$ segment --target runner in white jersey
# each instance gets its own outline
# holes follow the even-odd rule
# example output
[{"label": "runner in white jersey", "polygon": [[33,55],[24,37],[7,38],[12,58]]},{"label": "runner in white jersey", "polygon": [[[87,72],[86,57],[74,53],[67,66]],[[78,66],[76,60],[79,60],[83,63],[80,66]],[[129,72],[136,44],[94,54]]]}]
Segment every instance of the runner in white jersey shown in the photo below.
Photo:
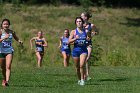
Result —
[{"label": "runner in white jersey", "polygon": [[[5,74],[6,76],[5,80],[2,81],[2,86],[8,86],[9,84],[8,83],[10,78],[11,68],[12,61],[13,57],[13,53],[12,40],[13,38],[21,44],[22,44],[22,40],[21,42],[18,37],[17,37],[15,32],[9,29],[10,23],[9,19],[3,19],[1,26],[1,40],[2,40],[0,44],[1,55],[5,58],[6,69],[5,73],[7,74]],[[5,38],[6,37],[8,38]]]}]

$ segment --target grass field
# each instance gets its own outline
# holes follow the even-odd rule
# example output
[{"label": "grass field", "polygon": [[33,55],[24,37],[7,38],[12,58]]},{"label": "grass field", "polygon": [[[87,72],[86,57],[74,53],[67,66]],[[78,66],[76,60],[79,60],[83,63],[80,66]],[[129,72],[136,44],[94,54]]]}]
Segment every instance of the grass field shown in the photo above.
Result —
[{"label": "grass field", "polygon": [[[62,63],[62,58],[59,51],[58,47],[59,43],[59,39],[63,34],[64,29],[67,28],[71,30],[75,28],[74,19],[81,14],[84,10],[84,8],[75,6],[67,6],[63,5],[58,7],[45,5],[39,6],[31,6],[23,5],[15,6],[11,4],[0,5],[0,21],[4,18],[10,19],[12,25],[9,27],[14,30],[24,43],[24,48],[20,48],[15,41],[13,44],[15,50],[14,55],[12,66],[12,71],[10,83],[9,87],[4,88],[0,86],[0,93],[140,93],[140,56],[140,42],[139,44],[140,36],[140,10],[136,8],[116,8],[94,7],[90,7],[91,12],[93,16],[90,20],[90,22],[96,24],[99,30],[99,34],[93,38],[93,50],[98,54],[94,56],[100,59],[95,61],[91,60],[96,66],[91,67],[91,74],[92,80],[84,86],[79,86],[77,83],[76,73],[71,60],[71,66],[67,68],[63,68]],[[36,36],[36,32],[41,29],[44,33],[44,37],[48,40],[48,48],[45,49],[45,54],[43,62],[43,67],[39,68],[41,69],[36,68],[36,59],[33,51],[31,51],[29,44],[29,40],[34,36]],[[101,53],[98,53],[98,48],[101,48]],[[0,81],[2,76],[0,72]],[[95,45],[99,46],[96,49]]]},{"label": "grass field", "polygon": [[31,68],[17,67],[13,69],[10,84],[10,86],[5,88],[1,87],[0,88],[0,93],[139,93],[140,89],[139,90],[140,84],[140,68],[124,67],[92,67],[91,70],[92,71],[91,74],[92,80],[87,82],[85,86],[80,86],[77,84],[77,80],[74,68],[75,67],[71,66],[67,68],[59,67],[43,67],[39,69],[35,68]]}]

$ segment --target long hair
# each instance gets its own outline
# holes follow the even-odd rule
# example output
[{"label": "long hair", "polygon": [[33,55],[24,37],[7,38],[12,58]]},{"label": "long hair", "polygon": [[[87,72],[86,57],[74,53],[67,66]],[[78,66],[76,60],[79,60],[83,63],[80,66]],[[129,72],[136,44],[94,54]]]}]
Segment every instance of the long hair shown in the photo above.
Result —
[{"label": "long hair", "polygon": [[81,14],[85,14],[83,15],[87,17],[87,19],[88,19],[92,17],[92,14],[88,12],[84,12]]}]

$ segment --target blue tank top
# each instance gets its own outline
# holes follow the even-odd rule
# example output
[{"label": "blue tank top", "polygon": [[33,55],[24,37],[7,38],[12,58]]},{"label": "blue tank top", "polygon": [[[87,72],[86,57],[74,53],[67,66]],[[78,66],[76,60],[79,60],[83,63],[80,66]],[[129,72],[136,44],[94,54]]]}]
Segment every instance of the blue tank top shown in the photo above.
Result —
[{"label": "blue tank top", "polygon": [[82,34],[81,32],[80,34],[76,28],[74,37],[76,37],[77,34],[79,37],[74,43],[74,47],[86,48],[86,41],[87,35],[84,29],[83,30]]},{"label": "blue tank top", "polygon": [[[43,47],[44,41],[45,40],[39,39],[41,40],[36,39],[35,42],[36,49],[39,53],[40,52],[44,51],[44,45]],[[36,44],[39,43],[41,44]]]},{"label": "blue tank top", "polygon": [[[12,53],[14,51],[12,45],[12,39],[13,37],[12,32],[9,32],[9,37],[1,42],[0,45],[1,49],[1,53]],[[3,39],[6,35],[6,32],[2,31],[1,39],[2,37]]]},{"label": "blue tank top", "polygon": [[68,44],[69,38],[70,37],[66,38],[68,37],[63,37],[62,40],[62,49],[70,49],[70,45]]}]

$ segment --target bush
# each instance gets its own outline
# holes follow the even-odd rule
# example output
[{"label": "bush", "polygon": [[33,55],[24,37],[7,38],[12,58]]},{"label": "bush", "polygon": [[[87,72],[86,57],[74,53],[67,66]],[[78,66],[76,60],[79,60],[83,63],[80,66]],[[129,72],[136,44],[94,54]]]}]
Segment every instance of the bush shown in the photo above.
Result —
[{"label": "bush", "polygon": [[93,47],[90,59],[89,62],[90,60],[90,65],[97,65],[100,60],[101,62],[101,58],[103,51],[103,50],[99,44],[97,44],[97,43],[94,39],[93,43],[94,41],[93,46]]},{"label": "bush", "polygon": [[127,66],[128,64],[126,61],[126,57],[124,51],[118,50],[120,49],[117,49],[113,50],[113,51],[109,53],[108,58],[108,59],[110,63],[110,65],[115,66],[119,66],[124,65],[122,66]]}]

